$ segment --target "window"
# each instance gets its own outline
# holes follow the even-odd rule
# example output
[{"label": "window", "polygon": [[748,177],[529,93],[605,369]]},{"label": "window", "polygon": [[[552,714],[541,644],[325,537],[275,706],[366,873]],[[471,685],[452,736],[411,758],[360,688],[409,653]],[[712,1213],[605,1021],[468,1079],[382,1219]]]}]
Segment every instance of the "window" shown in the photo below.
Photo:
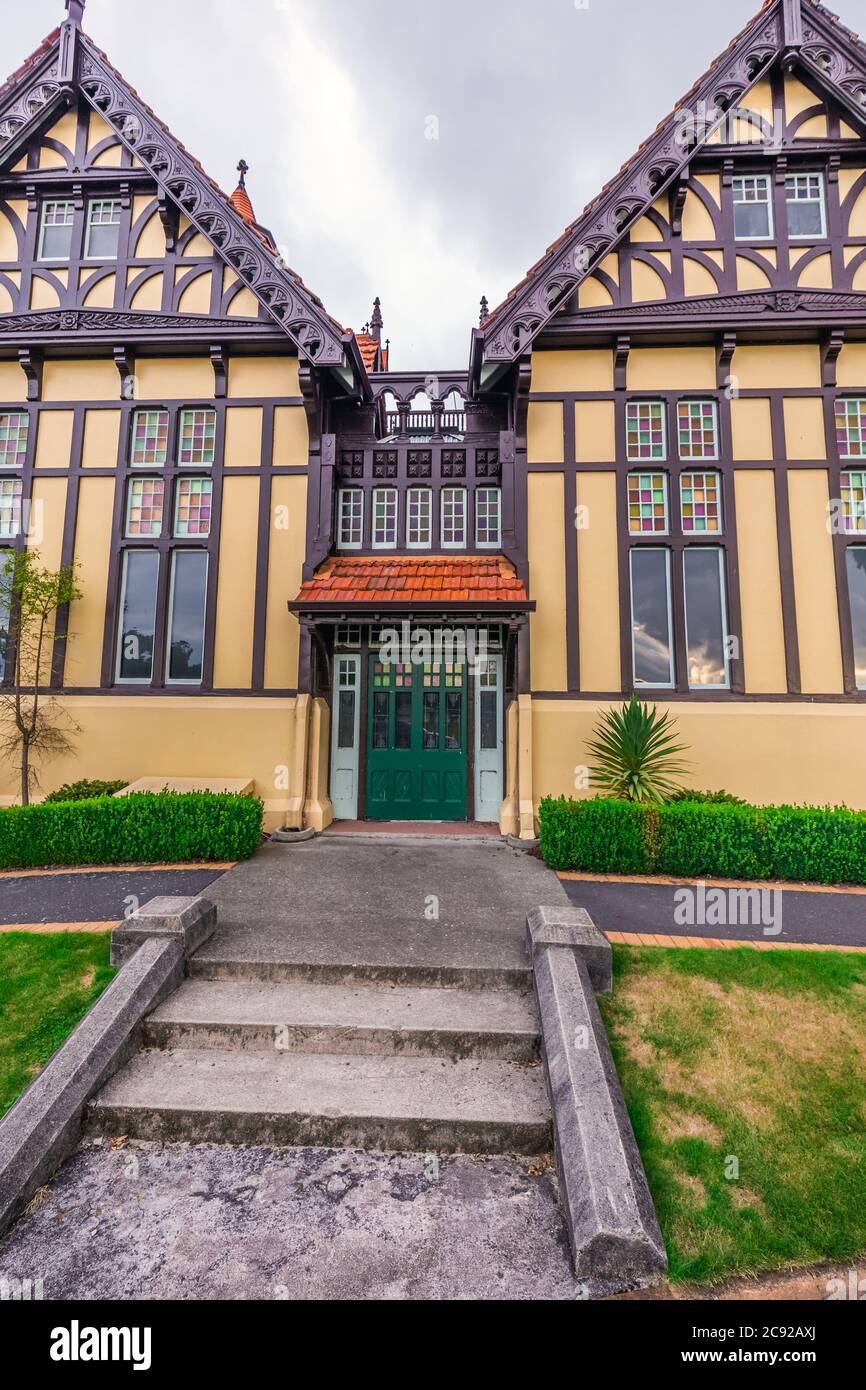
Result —
[{"label": "window", "polygon": [[773,235],[773,224],[770,177],[766,175],[736,176],[732,179],[735,239],[742,241],[769,240]]},{"label": "window", "polygon": [[345,549],[358,549],[362,547],[363,539],[364,505],[364,493],[359,489],[343,489],[339,491],[338,504],[338,547]]},{"label": "window", "polygon": [[823,239],[826,235],[826,208],[823,176],[819,173],[790,174],[786,179],[786,199],[788,232],[791,239]]},{"label": "window", "polygon": [[212,465],[214,461],[216,420],[216,414],[214,410],[207,408],[201,409],[186,409],[181,412],[179,447],[179,466],[203,467]]},{"label": "window", "polygon": [[9,635],[10,601],[9,582],[5,572],[6,563],[13,553],[9,550],[0,550],[0,682],[5,678]]},{"label": "window", "polygon": [[0,538],[11,539],[15,538],[19,535],[21,528],[23,483],[21,479],[13,478],[0,478]]},{"label": "window", "polygon": [[117,679],[122,682],[150,682],[152,675],[159,558],[157,550],[128,550],[124,553],[118,642]]},{"label": "window", "polygon": [[479,751],[496,751],[499,746],[498,705],[498,675],[499,665],[496,660],[483,662],[479,668],[478,676],[479,690]]},{"label": "window", "polygon": [[714,472],[683,472],[680,479],[681,519],[682,531],[686,534],[722,534],[721,483],[720,473]]},{"label": "window", "polygon": [[671,625],[670,554],[666,549],[651,547],[632,549],[630,556],[633,663],[635,686],[674,687],[674,673]]},{"label": "window", "polygon": [[678,419],[679,457],[688,461],[713,461],[718,459],[718,422],[716,402],[712,400],[681,400],[677,406]]},{"label": "window", "polygon": [[866,459],[866,398],[850,398],[836,400],[836,417],[837,443],[840,457],[846,459]]},{"label": "window", "polygon": [[407,495],[407,546],[411,548],[429,548],[432,544],[432,491],[428,488],[409,488]]},{"label": "window", "polygon": [[121,201],[117,199],[95,199],[89,203],[85,256],[90,259],[107,260],[117,259],[118,251],[121,211]]},{"label": "window", "polygon": [[373,526],[372,543],[374,548],[395,548],[397,543],[397,515],[398,497],[397,490],[393,488],[376,488],[373,493]]},{"label": "window", "polygon": [[479,548],[498,548],[501,544],[501,492],[499,488],[480,488],[475,493],[476,511],[476,543]]},{"label": "window", "polygon": [[128,484],[125,534],[127,538],[146,538],[159,537],[162,532],[164,496],[164,480],[160,478],[132,478]]},{"label": "window", "polygon": [[166,680],[171,683],[197,684],[202,681],[206,592],[208,561],[207,551],[202,549],[194,551],[178,550],[172,554],[171,588],[169,604],[168,647],[166,667]]},{"label": "window", "polygon": [[339,648],[345,648],[359,650],[362,642],[362,630],[360,626],[350,625],[339,625],[336,631],[335,645]]},{"label": "window", "polygon": [[846,552],[847,571],[853,639],[856,683],[859,690],[866,690],[866,546],[849,546]]},{"label": "window", "polygon": [[130,467],[163,467],[167,461],[169,429],[169,415],[167,410],[136,410],[133,415],[130,454]]},{"label": "window", "polygon": [[47,200],[42,206],[38,259],[46,261],[68,261],[70,257],[74,215],[74,205],[72,201],[60,200]]},{"label": "window", "polygon": [[356,661],[352,659],[343,659],[338,662],[337,673],[337,691],[338,695],[337,708],[337,745],[339,750],[354,749],[355,741],[357,668]]},{"label": "window", "polygon": [[650,401],[629,401],[626,410],[627,456],[629,461],[636,462],[664,461],[667,457],[664,406],[662,402]]},{"label": "window", "polygon": [[649,534],[666,535],[669,529],[668,512],[668,475],[661,473],[631,473],[628,477],[628,502],[629,532],[633,535]]},{"label": "window", "polygon": [[841,474],[841,495],[844,533],[866,533],[866,471],[848,471]]},{"label": "window", "polygon": [[29,430],[29,418],[25,412],[0,412],[0,468],[21,468],[25,464]]},{"label": "window", "polygon": [[177,481],[175,506],[174,533],[175,538],[206,537],[210,534],[212,510],[212,480],[208,478],[181,478]]},{"label": "window", "polygon": [[466,490],[462,488],[449,487],[442,489],[441,510],[441,543],[444,548],[462,548],[466,546]]},{"label": "window", "polygon": [[712,688],[727,689],[729,682],[724,585],[724,551],[715,545],[685,548],[683,556],[686,630],[688,661],[688,680],[690,689]]}]

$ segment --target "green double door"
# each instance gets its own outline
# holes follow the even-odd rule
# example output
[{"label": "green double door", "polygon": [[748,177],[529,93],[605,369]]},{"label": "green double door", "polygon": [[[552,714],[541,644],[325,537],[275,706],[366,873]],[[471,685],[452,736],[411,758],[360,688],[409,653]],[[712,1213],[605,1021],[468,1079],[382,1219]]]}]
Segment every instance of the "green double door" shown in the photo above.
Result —
[{"label": "green double door", "polygon": [[426,665],[382,662],[371,656],[369,669],[366,815],[371,820],[456,821],[467,819],[468,736],[467,703],[468,672],[465,664],[434,662]]}]

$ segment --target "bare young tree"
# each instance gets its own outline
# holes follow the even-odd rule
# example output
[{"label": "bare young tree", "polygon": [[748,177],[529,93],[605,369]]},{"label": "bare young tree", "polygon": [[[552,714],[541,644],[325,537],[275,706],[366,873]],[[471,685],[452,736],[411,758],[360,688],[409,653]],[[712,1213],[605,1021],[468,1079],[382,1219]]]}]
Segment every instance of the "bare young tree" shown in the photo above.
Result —
[{"label": "bare young tree", "polygon": [[46,692],[54,646],[68,639],[62,631],[55,634],[58,612],[81,596],[73,566],[65,566],[56,571],[41,567],[36,550],[11,551],[0,567],[0,663],[5,669],[0,695],[0,750],[19,768],[21,804],[28,805],[33,790],[39,786],[38,764],[73,750],[71,736],[78,728],[57,699]]}]

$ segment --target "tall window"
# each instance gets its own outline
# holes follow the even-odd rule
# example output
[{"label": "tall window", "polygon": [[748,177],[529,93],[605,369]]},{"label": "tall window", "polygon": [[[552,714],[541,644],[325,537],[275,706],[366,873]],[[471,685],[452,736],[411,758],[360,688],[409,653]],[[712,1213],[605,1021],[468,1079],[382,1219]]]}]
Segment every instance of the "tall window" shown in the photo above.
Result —
[{"label": "tall window", "polygon": [[847,547],[846,556],[854,653],[855,678],[858,690],[866,690],[866,546],[858,546]]},{"label": "tall window", "polygon": [[46,200],[42,206],[38,253],[38,259],[45,261],[68,261],[70,257],[74,216],[74,203],[70,200]]},{"label": "tall window", "polygon": [[192,550],[175,550],[172,555],[172,565],[167,648],[166,679],[168,683],[200,684],[203,676],[203,665],[208,554],[204,549]]},{"label": "tall window", "polygon": [[797,173],[786,177],[786,200],[788,231],[790,239],[823,240],[827,232],[826,204],[823,174],[818,173]]},{"label": "tall window", "polygon": [[688,662],[688,681],[691,689],[710,688],[726,689],[729,685],[729,674],[724,585],[724,553],[721,548],[713,546],[688,546],[683,554],[686,631]]},{"label": "tall window", "polygon": [[0,683],[5,677],[8,648],[10,609],[8,588],[3,579],[6,562],[13,553],[10,549],[0,549]]},{"label": "tall window", "polygon": [[455,487],[442,488],[441,501],[441,543],[444,548],[465,548],[467,541],[466,509],[467,499],[466,489]]},{"label": "tall window", "polygon": [[642,547],[631,550],[630,562],[634,685],[672,688],[674,684],[674,670],[672,636],[670,570],[670,551],[657,547]]},{"label": "tall window", "polygon": [[480,548],[499,548],[501,544],[501,490],[497,488],[479,488],[475,493],[476,545]]},{"label": "tall window", "polygon": [[373,547],[378,549],[395,548],[397,543],[397,522],[398,494],[396,488],[376,488],[373,493],[373,518],[372,541]]},{"label": "tall window", "polygon": [[409,548],[429,548],[432,544],[432,490],[428,488],[410,488],[407,493],[407,536],[406,543]]},{"label": "tall window", "polygon": [[124,551],[117,664],[117,681],[146,683],[152,680],[159,560],[157,550],[135,549]]},{"label": "tall window", "polygon": [[117,199],[94,199],[89,202],[85,255],[89,259],[108,260],[117,259],[121,216],[121,201]]},{"label": "tall window", "polygon": [[735,176],[732,181],[735,238],[744,241],[769,240],[773,235],[772,186],[769,174]]},{"label": "tall window", "polygon": [[338,495],[338,546],[342,549],[361,549],[363,542],[364,508],[364,493],[360,488],[341,489]]}]

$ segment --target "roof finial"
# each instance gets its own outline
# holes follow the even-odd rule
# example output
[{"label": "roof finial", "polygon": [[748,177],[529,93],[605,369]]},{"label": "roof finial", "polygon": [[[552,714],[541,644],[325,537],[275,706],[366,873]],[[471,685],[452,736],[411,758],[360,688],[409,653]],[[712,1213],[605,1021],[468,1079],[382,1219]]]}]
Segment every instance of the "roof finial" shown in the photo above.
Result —
[{"label": "roof finial", "polygon": [[65,5],[67,13],[67,21],[77,27],[82,27],[85,5],[85,0],[65,0]]},{"label": "roof finial", "polygon": [[238,164],[237,167],[240,177],[239,178],[239,186],[241,189],[245,189],[245,178],[246,174],[249,170],[249,166],[245,160],[241,159]]},{"label": "roof finial", "polygon": [[381,311],[381,302],[379,297],[377,296],[374,301],[372,317],[370,323],[371,336],[378,341],[381,341],[381,334],[383,326],[383,319]]},{"label": "roof finial", "polygon": [[486,296],[482,296],[480,303],[480,313],[479,326],[482,326],[489,315],[489,304]]}]

